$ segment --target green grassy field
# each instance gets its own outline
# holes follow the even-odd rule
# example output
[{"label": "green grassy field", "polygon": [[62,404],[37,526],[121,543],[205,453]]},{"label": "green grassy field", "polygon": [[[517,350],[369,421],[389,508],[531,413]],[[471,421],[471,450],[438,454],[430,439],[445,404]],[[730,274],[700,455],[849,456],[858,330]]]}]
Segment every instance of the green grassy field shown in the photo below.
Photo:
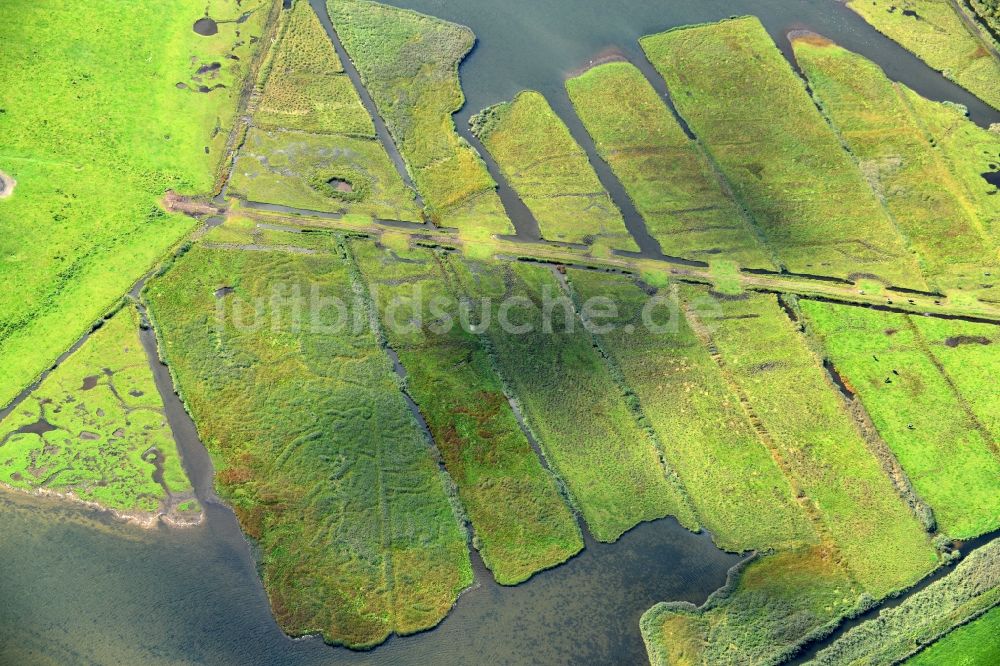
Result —
[{"label": "green grassy field", "polygon": [[372,138],[376,137],[374,126],[351,81],[347,76],[330,40],[308,2],[298,1],[290,10],[282,12],[277,45],[271,48],[276,50],[270,61],[262,98],[254,115],[254,125],[266,129],[291,129]]},{"label": "green grassy field", "polygon": [[[401,255],[392,250],[380,249],[368,240],[352,243],[352,250],[383,317],[383,330],[407,371],[407,388],[421,409],[474,528],[477,548],[498,582],[509,585],[522,582],[536,572],[560,564],[584,547],[575,518],[561,497],[554,477],[546,471],[517,423],[480,339],[459,325],[458,304],[438,256],[426,249]],[[439,299],[442,307],[431,311],[431,299]]]},{"label": "green grassy field", "polygon": [[849,571],[866,592],[877,598],[912,584],[937,565],[935,553],[924,530],[899,497],[855,426],[840,396],[826,379],[822,367],[773,296],[752,296],[745,300],[721,301],[723,317],[706,322],[715,326],[712,336],[728,371],[783,458],[789,474],[815,508],[819,524],[839,550]]},{"label": "green grassy field", "polygon": [[[0,425],[0,483],[22,490],[60,493],[113,510],[142,517],[169,511],[172,495],[183,501],[191,500],[192,489],[184,470],[138,335],[138,316],[133,306],[127,305],[110,319],[98,331],[41,383]],[[162,485],[154,479],[156,452],[162,461]],[[195,503],[188,514],[200,512]]]},{"label": "green grassy field", "polygon": [[649,231],[667,255],[707,261],[722,257],[734,260],[747,267],[774,269],[774,263],[756,232],[723,190],[711,164],[695,142],[688,138],[675,118],[642,73],[632,63],[614,62],[597,66],[567,81],[566,87],[574,106],[602,157],[613,170],[644,219]]},{"label": "green grassy field", "polygon": [[538,222],[543,238],[555,241],[607,245],[618,249],[638,251],[638,247],[625,228],[621,214],[604,189],[583,150],[572,137],[568,129],[539,92],[523,90],[512,101],[487,108],[471,120],[473,131],[496,161],[507,180],[518,193]]},{"label": "green grassy field", "polygon": [[[1000,544],[996,542],[984,546],[970,554],[956,566],[954,571],[908,598],[896,607],[882,610],[877,617],[850,629],[808,663],[820,666],[899,663],[924,646],[963,623],[1000,603]],[[956,630],[906,664],[993,664],[994,660],[979,661],[984,657],[997,653],[996,634],[985,633],[997,626],[997,611],[993,610],[971,625]],[[974,638],[986,638],[984,644],[976,645]]]},{"label": "green grassy field", "polygon": [[991,54],[984,39],[970,31],[951,3],[946,0],[907,0],[901,4],[888,0],[851,0],[846,4],[878,30],[914,53],[932,67],[996,108],[1000,108],[1000,63]]},{"label": "green grassy field", "polygon": [[[262,578],[279,624],[290,634],[321,633],[327,641],[358,647],[380,644],[390,633],[412,633],[438,624],[473,578],[465,538],[427,440],[406,404],[395,375],[374,332],[368,326],[338,326],[340,310],[322,305],[340,297],[350,306],[365,293],[340,254],[311,255],[213,250],[196,245],[145,290],[166,357],[181,393],[216,464],[216,485],[221,495],[237,513],[244,531],[260,545]],[[369,319],[363,298],[358,312],[362,324]]]},{"label": "green grassy field", "polygon": [[[639,522],[674,514],[688,528],[698,525],[679,489],[669,481],[658,459],[658,451],[649,434],[641,428],[604,360],[594,347],[590,334],[581,328],[568,299],[559,304],[560,288],[548,268],[523,264],[497,264],[468,261],[453,261],[463,292],[473,300],[473,313],[479,313],[484,299],[492,299],[492,315],[500,316],[499,304],[506,295],[512,298],[507,330],[492,318],[487,333],[499,374],[510,388],[551,467],[566,483],[570,493],[596,539],[610,543]],[[544,294],[551,302],[550,333],[544,328]]]},{"label": "green grassy field", "polygon": [[1000,462],[991,449],[989,441],[962,407],[959,397],[928,356],[909,316],[861,308],[838,306],[803,300],[800,305],[810,328],[822,342],[825,351],[840,373],[862,400],[879,433],[895,454],[917,492],[934,510],[939,530],[954,538],[969,538],[1000,527]]},{"label": "green grassy field", "polygon": [[[0,405],[6,404],[105,313],[155,261],[194,225],[192,220],[162,213],[156,202],[169,187],[186,193],[211,190],[243,78],[253,55],[252,37],[259,37],[270,3],[239,6],[234,0],[212,0],[207,8],[218,19],[233,19],[242,11],[254,11],[244,24],[222,23],[216,36],[202,37],[192,32],[192,24],[206,13],[206,3],[192,0],[140,1],[126,4],[101,0],[71,7],[52,1],[10,5],[0,26],[6,65],[0,73],[0,131],[4,138],[0,154],[0,168],[19,182],[13,196],[0,201],[0,216],[19,223],[7,226],[0,243],[0,281],[6,286],[0,297]],[[220,62],[220,68],[199,76],[198,69]],[[196,92],[202,84],[212,91]]]},{"label": "green grassy field", "polygon": [[985,436],[992,441],[995,449],[1000,441],[1000,397],[996,389],[997,347],[1000,343],[1000,326],[949,320],[914,317],[912,321],[930,356],[939,363],[945,376],[952,382],[970,411],[982,426]]},{"label": "green grassy field", "polygon": [[427,206],[432,220],[441,226],[459,228],[463,234],[473,238],[513,231],[481,157],[456,133],[452,114],[465,103],[458,77],[458,64],[472,48],[476,37],[468,28],[414,12],[364,0],[330,0],[328,4],[337,32],[385,121]]},{"label": "green grassy field", "polygon": [[[268,131],[254,128],[250,132],[237,160],[230,183],[230,193],[251,201],[271,203],[318,211],[352,213],[378,218],[422,222],[421,212],[412,190],[406,187],[383,147],[377,140],[340,135],[319,134],[277,130]],[[333,179],[350,183],[350,191],[342,192],[329,182]]]},{"label": "green grassy field", "polygon": [[666,80],[679,111],[704,144],[733,187],[738,200],[747,208],[779,260],[793,272],[845,276],[857,273],[874,273],[893,285],[921,288],[924,284],[915,261],[908,254],[889,217],[828,124],[813,104],[802,81],[797,77],[756,18],[748,17],[670,31],[641,39],[642,48]]},{"label": "green grassy field", "polygon": [[996,244],[979,221],[980,212],[966,194],[963,184],[951,173],[933,136],[926,131],[925,115],[938,116],[954,113],[951,107],[926,101],[918,109],[908,102],[914,93],[889,80],[874,63],[820,38],[800,37],[793,41],[796,58],[809,78],[811,89],[839,134],[846,142],[872,186],[884,201],[909,246],[917,255],[931,286],[943,291],[958,289],[984,294],[981,286],[998,268]]},{"label": "green grassy field", "polygon": [[[995,247],[1000,241],[1000,189],[986,182],[982,174],[996,170],[1000,162],[1000,132],[986,130],[969,121],[960,107],[932,102],[907,89],[903,89],[905,96],[921,120],[940,152],[940,156],[948,166],[949,170],[962,185],[968,200],[973,206],[982,226],[990,232]],[[983,282],[992,286],[997,282],[997,273],[993,272],[991,276],[984,276]]]},{"label": "green grassy field", "polygon": [[[647,329],[643,321],[643,310],[649,308],[650,297],[627,278],[589,271],[570,271],[569,278],[580,302],[600,306],[599,298],[610,298],[618,310],[615,318],[601,318],[599,324],[609,324],[612,330],[599,336],[603,347],[614,359],[663,445],[668,462],[678,472],[701,522],[719,546],[729,551],[766,550],[814,542],[816,537],[805,516],[795,502],[788,483],[757,436],[715,362],[682,315],[678,295],[659,294],[655,314],[665,331]],[[672,306],[678,316],[667,317]]]},{"label": "green grassy field", "polygon": [[832,627],[843,617],[863,607],[865,598],[861,589],[837,562],[835,552],[828,548],[816,547],[780,553],[753,561],[739,572],[736,578],[699,608],[686,603],[662,603],[648,610],[641,618],[641,631],[653,666],[671,666],[763,664],[777,664],[795,652],[799,644],[811,634],[818,634]]},{"label": "green grassy field", "polygon": [[995,608],[984,616],[954,631],[906,662],[907,666],[933,666],[939,664],[948,664],[952,666],[988,666],[1000,662],[1000,646],[995,637],[1000,634],[1000,608]]}]

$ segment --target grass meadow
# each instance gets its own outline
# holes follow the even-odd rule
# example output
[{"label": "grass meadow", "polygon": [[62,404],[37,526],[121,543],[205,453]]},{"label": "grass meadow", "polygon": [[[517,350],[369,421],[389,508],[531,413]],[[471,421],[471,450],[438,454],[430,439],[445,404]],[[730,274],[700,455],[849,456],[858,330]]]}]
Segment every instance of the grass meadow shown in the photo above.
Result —
[{"label": "grass meadow", "polygon": [[759,234],[724,190],[712,164],[697,143],[686,135],[678,122],[639,69],[627,62],[613,62],[593,67],[583,74],[567,80],[566,87],[575,109],[595,143],[600,156],[608,163],[641,214],[649,231],[667,255],[705,261],[726,257],[746,267],[774,269],[775,265]]},{"label": "grass meadow", "polygon": [[242,83],[271,5],[263,2],[241,8],[235,0],[212,0],[207,9],[218,19],[234,19],[243,11],[252,11],[246,23],[220,23],[217,35],[205,38],[192,31],[192,24],[206,13],[206,3],[187,0],[120,2],[100,0],[76,6],[55,2],[17,3],[7,8],[0,29],[7,64],[0,76],[0,132],[5,137],[0,152],[0,168],[19,183],[12,196],[0,202],[0,217],[18,222],[7,225],[0,243],[0,282],[6,287],[0,297],[0,405],[6,404],[110,309],[132,285],[195,224],[190,219],[164,213],[157,202],[168,188],[191,194],[211,191]]},{"label": "grass meadow", "polygon": [[892,0],[851,0],[846,4],[875,28],[913,53],[929,65],[994,107],[1000,108],[1000,63],[991,55],[984,37],[973,33],[963,22],[954,3],[936,0],[907,0],[902,10]]},{"label": "grass meadow", "polygon": [[[477,548],[498,582],[509,585],[522,582],[538,571],[560,564],[584,547],[574,515],[562,498],[556,479],[544,467],[517,422],[480,337],[457,325],[446,332],[439,332],[447,321],[459,321],[458,304],[444,258],[426,249],[400,255],[368,241],[356,241],[350,247],[384,320],[383,330],[407,372],[406,388],[420,407],[474,529]],[[448,304],[437,316],[426,308],[429,300],[442,297]],[[417,296],[427,300],[418,305]],[[394,311],[394,303],[403,307]]]},{"label": "grass meadow", "polygon": [[473,131],[496,161],[507,180],[525,203],[538,222],[543,238],[553,241],[608,245],[617,249],[637,251],[638,247],[625,228],[621,214],[604,188],[593,169],[584,150],[578,145],[563,122],[540,93],[533,91],[522,91],[511,101],[485,109],[471,120]]},{"label": "grass meadow", "polygon": [[[560,288],[549,268],[525,264],[498,264],[456,260],[455,265],[463,294],[473,299],[512,297],[518,306],[509,313],[513,326],[531,325],[535,331],[522,334],[507,331],[494,323],[487,332],[500,376],[509,387],[553,471],[562,478],[595,539],[611,543],[637,523],[675,514],[683,525],[694,528],[698,525],[681,492],[667,477],[651,435],[641,427],[605,360],[594,346],[591,336],[578,322],[570,300],[559,301]],[[544,332],[545,293],[556,303],[550,309],[551,333]]]},{"label": "grass meadow", "polygon": [[908,315],[801,300],[800,305],[810,329],[821,341],[825,353],[862,401],[879,433],[895,454],[917,492],[932,508],[940,531],[954,538],[967,538],[1000,528],[1000,460],[973,416],[963,408],[962,398],[938,369],[926,350],[921,336]]},{"label": "grass meadow", "polygon": [[862,57],[821,39],[803,37],[793,40],[796,58],[809,78],[811,90],[839,135],[843,138],[873,188],[885,203],[897,227],[919,259],[929,284],[945,293],[957,289],[988,295],[981,284],[994,282],[985,276],[998,272],[997,245],[980,220],[980,211],[967,194],[964,184],[953,174],[924,118],[946,116],[954,112],[951,107],[926,100],[918,107],[909,102],[916,94],[887,78],[878,66]]},{"label": "grass meadow", "polygon": [[468,28],[414,12],[364,0],[329,0],[329,8],[337,32],[387,125],[434,222],[440,226],[457,228],[471,239],[514,230],[495,191],[496,186],[479,154],[457,134],[451,115],[465,103],[458,76],[458,65],[473,47],[476,38]]},{"label": "grass meadow", "polygon": [[[753,427],[708,350],[682,315],[672,320],[675,325],[661,332],[645,329],[641,314],[651,298],[630,279],[602,273],[576,270],[570,272],[569,279],[578,298],[583,301],[599,297],[609,298],[616,304],[617,316],[599,320],[614,325],[611,331],[599,336],[603,350],[611,355],[662,444],[667,462],[677,471],[702,524],[710,533],[718,546],[731,551],[782,549],[816,541],[816,535],[793,496],[791,488]],[[657,314],[667,324],[666,306],[660,305]],[[671,300],[680,308],[680,295],[675,293]]]},{"label": "grass meadow", "polygon": [[262,578],[278,623],[291,635],[321,632],[326,641],[358,648],[376,645],[393,633],[406,634],[436,626],[473,579],[465,535],[428,442],[405,401],[396,376],[374,332],[367,326],[325,331],[336,323],[336,308],[320,309],[317,320],[297,326],[286,301],[274,299],[275,284],[288,296],[298,284],[305,298],[321,298],[365,296],[349,265],[331,241],[327,254],[304,255],[273,251],[247,252],[194,246],[145,291],[161,341],[161,350],[216,466],[217,491],[236,512],[244,531],[260,548]]},{"label": "grass meadow", "polygon": [[791,271],[844,277],[857,273],[872,273],[895,285],[916,288],[925,287],[917,263],[909,254],[885,210],[836,136],[815,106],[803,84],[755,17],[746,17],[670,31],[640,40],[648,57],[665,78],[678,109],[731,184],[738,201],[746,207],[779,261]]}]

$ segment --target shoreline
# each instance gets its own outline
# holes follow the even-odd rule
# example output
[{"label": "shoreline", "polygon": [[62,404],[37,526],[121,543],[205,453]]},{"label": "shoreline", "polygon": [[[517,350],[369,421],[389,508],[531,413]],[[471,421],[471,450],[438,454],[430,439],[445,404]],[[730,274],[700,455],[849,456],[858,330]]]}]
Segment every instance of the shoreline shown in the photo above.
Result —
[{"label": "shoreline", "polygon": [[60,492],[42,488],[22,489],[0,481],[0,490],[19,495],[55,501],[65,505],[82,509],[88,509],[110,517],[118,522],[134,526],[144,530],[150,530],[156,528],[161,522],[169,527],[183,529],[201,526],[205,521],[205,513],[203,509],[198,514],[196,519],[188,519],[168,510],[159,510],[154,512],[126,511],[106,507],[97,502],[82,499],[72,492]]}]

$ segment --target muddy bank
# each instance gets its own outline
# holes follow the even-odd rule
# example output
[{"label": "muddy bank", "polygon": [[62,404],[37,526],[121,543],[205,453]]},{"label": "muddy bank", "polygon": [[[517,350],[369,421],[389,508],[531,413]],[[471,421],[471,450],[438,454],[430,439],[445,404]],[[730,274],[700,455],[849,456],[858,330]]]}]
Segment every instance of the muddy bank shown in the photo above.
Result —
[{"label": "muddy bank", "polygon": [[8,198],[13,194],[16,183],[14,179],[2,171],[0,171],[0,199]]}]

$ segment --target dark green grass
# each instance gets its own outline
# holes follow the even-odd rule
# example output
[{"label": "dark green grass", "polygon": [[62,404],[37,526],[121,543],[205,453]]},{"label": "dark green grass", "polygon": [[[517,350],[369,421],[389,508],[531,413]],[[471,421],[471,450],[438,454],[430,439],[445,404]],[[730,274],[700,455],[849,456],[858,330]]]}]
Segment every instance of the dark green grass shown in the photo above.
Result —
[{"label": "dark green grass", "polygon": [[810,328],[818,337],[840,373],[860,397],[879,432],[894,452],[917,492],[933,508],[939,530],[954,538],[969,538],[1000,527],[1000,463],[974,419],[963,409],[960,398],[939,371],[925,350],[920,336],[910,316],[803,300],[800,305]]},{"label": "dark green grass", "polygon": [[642,73],[632,63],[614,62],[597,66],[567,81],[566,88],[577,112],[594,141],[600,155],[610,166],[626,190],[665,254],[706,261],[717,258],[732,259],[747,267],[775,268],[769,253],[734,203],[723,190],[711,164],[695,142],[691,141]]},{"label": "dark green grass", "polygon": [[[165,355],[181,393],[216,464],[218,491],[237,513],[244,531],[260,546],[262,578],[278,622],[289,634],[322,633],[326,640],[358,647],[380,644],[390,633],[411,633],[437,625],[473,578],[465,538],[424,434],[406,405],[391,367],[361,307],[360,326],[336,329],[339,309],[312,307],[308,300],[364,295],[341,256],[210,250],[196,245],[146,291]],[[273,300],[276,287],[289,297],[297,285],[301,289],[303,318],[297,331],[292,304]],[[235,290],[219,299],[215,291],[225,285]],[[263,318],[255,328],[254,303]],[[220,327],[218,312],[226,314]]]},{"label": "dark green grass", "polygon": [[[563,562],[584,547],[574,516],[561,497],[554,477],[545,470],[516,421],[480,339],[459,324],[458,304],[441,258],[430,251],[413,251],[402,256],[367,241],[353,243],[351,248],[380,309],[385,334],[407,371],[407,388],[420,407],[475,530],[476,542],[484,561],[500,584],[517,584],[541,570]],[[442,306],[429,309],[436,299]]]},{"label": "dark green grass", "polygon": [[[513,392],[552,469],[563,479],[595,538],[610,543],[639,522],[672,515],[691,528],[698,524],[680,491],[667,477],[654,441],[640,426],[604,359],[593,346],[592,336],[577,322],[570,300],[559,302],[561,291],[549,268],[524,264],[492,264],[470,261],[453,261],[464,293],[474,299],[473,313],[480,313],[483,298],[493,299],[492,319],[487,331],[499,372]],[[503,297],[514,297],[507,321],[513,326],[505,330],[496,320]],[[552,302],[549,333],[544,329],[544,295]],[[515,328],[529,325],[534,329],[529,332]]]},{"label": "dark green grass", "polygon": [[640,40],[650,60],[665,77],[679,111],[702,141],[733,187],[738,200],[746,206],[778,260],[793,272],[844,276],[861,272],[876,274],[892,284],[920,288],[924,283],[917,264],[906,250],[889,217],[859,171],[809,97],[803,85],[756,18],[747,17],[706,25],[674,30]]}]

